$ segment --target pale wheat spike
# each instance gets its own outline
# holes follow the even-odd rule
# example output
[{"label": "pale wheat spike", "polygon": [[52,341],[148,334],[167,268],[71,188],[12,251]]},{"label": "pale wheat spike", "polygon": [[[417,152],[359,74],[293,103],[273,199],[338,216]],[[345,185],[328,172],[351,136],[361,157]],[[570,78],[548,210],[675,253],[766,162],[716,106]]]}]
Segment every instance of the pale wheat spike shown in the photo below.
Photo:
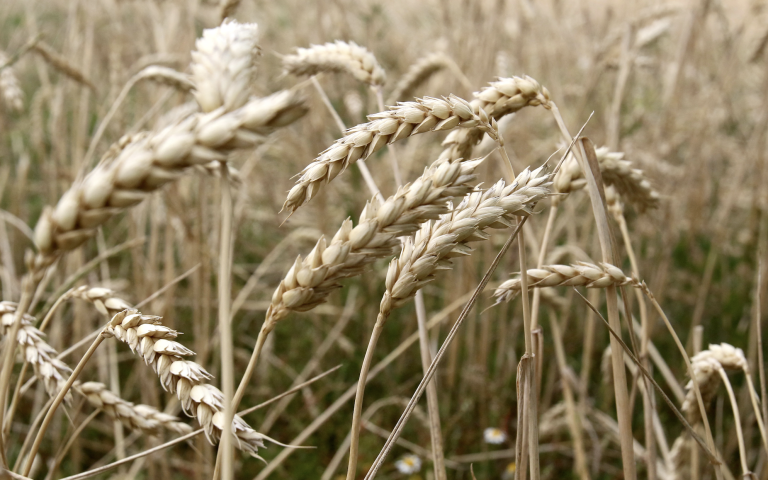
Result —
[{"label": "pale wheat spike", "polygon": [[399,243],[397,237],[411,235],[418,230],[420,224],[430,219],[435,219],[448,211],[448,201],[455,197],[462,197],[472,190],[471,182],[475,179],[474,171],[483,159],[469,161],[437,162],[427,169],[421,177],[413,182],[399,188],[398,192],[381,203],[374,197],[366,206],[361,215],[357,226],[353,227],[351,221],[347,218],[329,244],[323,237],[319,240],[314,250],[302,260],[300,256],[274,292],[266,317],[265,326],[270,329],[291,311],[307,311],[324,302],[331,291],[339,288],[339,280],[361,274],[365,268],[377,259],[393,255]]},{"label": "pale wheat spike", "polygon": [[85,382],[74,387],[76,391],[84,395],[91,405],[104,411],[108,416],[119,420],[131,429],[138,429],[150,435],[157,435],[162,430],[168,430],[180,434],[190,433],[192,429],[189,425],[178,421],[177,417],[161,412],[153,407],[141,404],[137,405],[122,399],[109,390],[105,385],[99,382]]},{"label": "pale wheat spike", "polygon": [[258,45],[258,26],[254,23],[242,24],[228,20],[218,27],[204,30],[202,37],[196,40],[196,49],[192,53],[191,75],[195,88],[194,94],[203,112],[210,112],[222,106],[226,112],[240,108],[248,102],[256,66],[256,59],[260,53]]},{"label": "pale wheat spike", "polygon": [[489,235],[485,231],[490,228],[506,228],[512,225],[515,217],[531,215],[536,203],[550,194],[551,177],[542,167],[532,171],[525,169],[510,186],[500,181],[487,190],[471,193],[454,209],[436,221],[424,223],[413,239],[406,238],[400,256],[391,262],[386,277],[386,291],[381,302],[378,323],[386,320],[392,310],[414,296],[417,291],[433,280],[437,270],[452,268],[451,258],[472,254],[473,249],[469,246],[470,242],[489,239]]},{"label": "pale wheat spike", "polygon": [[670,450],[669,461],[670,480],[686,480],[690,478],[692,474],[691,469],[691,464],[690,453],[692,448],[699,448],[695,445],[687,432],[683,432],[674,442]]},{"label": "pale wheat spike", "polygon": [[[549,265],[527,271],[528,286],[536,288],[560,286],[583,286],[589,288],[606,288],[610,286],[620,286],[629,284],[634,281],[625,275],[621,269],[606,263],[594,264],[579,262],[570,266],[562,265]],[[520,277],[504,281],[495,291],[496,303],[507,302],[519,293],[522,284]]]},{"label": "pale wheat spike", "polygon": [[31,49],[38,53],[46,62],[61,73],[75,81],[82,84],[95,91],[96,89],[95,85],[76,67],[65,58],[44,42],[38,41],[32,45]]},{"label": "pale wheat spike", "polygon": [[389,97],[388,103],[394,103],[398,101],[410,98],[414,90],[424,83],[433,75],[443,69],[451,67],[451,61],[443,52],[437,52],[425,56],[421,58],[410,67],[406,73],[402,76]]},{"label": "pale wheat spike", "polygon": [[[126,310],[114,316],[105,329],[106,333],[125,343],[156,372],[164,389],[177,395],[186,414],[197,419],[211,444],[216,444],[220,438],[224,421],[224,395],[220,390],[206,382],[213,377],[199,365],[183,358],[195,353],[173,340],[179,333],[160,324],[161,317],[142,314],[135,310]],[[258,448],[264,448],[264,436],[255,431],[236,414],[232,424],[232,432],[237,448],[257,457]]]},{"label": "pale wheat spike", "polygon": [[324,184],[331,181],[349,166],[360,159],[365,159],[384,146],[414,135],[431,131],[439,131],[485,125],[488,129],[487,116],[482,118],[473,112],[469,103],[451,94],[450,98],[440,99],[427,97],[411,102],[403,102],[387,111],[368,116],[370,122],[358,125],[348,130],[344,137],[336,141],[303,170],[300,178],[288,194],[283,208],[292,213],[314,196]]},{"label": "pale wheat spike", "polygon": [[130,304],[121,298],[111,289],[100,287],[93,287],[81,286],[73,289],[66,294],[67,298],[78,298],[93,304],[99,312],[110,317],[124,310],[132,308]]},{"label": "pale wheat spike", "polygon": [[81,181],[76,183],[64,194],[55,208],[45,208],[35,230],[35,242],[39,251],[31,267],[38,272],[52,263],[60,254],[75,248],[92,236],[98,227],[123,209],[138,204],[152,192],[183,175],[188,168],[197,165],[205,165],[213,161],[226,161],[228,153],[241,148],[252,148],[263,141],[264,135],[276,128],[289,124],[307,112],[303,101],[295,91],[282,91],[265,98],[253,99],[239,109],[229,112],[218,109],[214,112],[193,114],[161,130],[128,137],[120,148],[115,150],[114,157],[102,162]]},{"label": "pale wheat spike", "polygon": [[747,372],[749,371],[747,360],[742,350],[726,343],[710,345],[708,350],[703,350],[691,358],[693,377],[686,386],[686,395],[681,409],[686,415],[691,423],[698,423],[701,419],[693,385],[694,380],[698,385],[705,407],[715,395],[722,379],[718,372],[718,365],[728,371],[741,370]]},{"label": "pale wheat spike", "polygon": [[[595,150],[603,179],[607,185],[613,185],[619,194],[631,202],[641,211],[650,208],[657,208],[660,196],[654,189],[641,170],[633,168],[631,162],[624,159],[624,152],[611,152],[608,147],[601,147]],[[554,180],[555,188],[558,193],[569,193],[583,188],[587,185],[581,167],[573,155],[569,154]],[[561,201],[562,197],[556,197],[556,202]]]},{"label": "pale wheat spike", "polygon": [[14,70],[12,66],[5,64],[10,60],[4,52],[0,51],[0,76],[0,93],[6,106],[10,109],[17,112],[22,110],[24,105],[23,98],[23,94]]},{"label": "pale wheat spike", "polygon": [[[485,87],[479,92],[475,92],[471,105],[474,111],[482,110],[490,117],[498,121],[504,116],[518,111],[526,106],[542,106],[547,109],[551,108],[550,92],[537,81],[529,76],[521,77],[516,77],[501,78]],[[444,160],[460,158],[468,158],[472,153],[473,148],[482,140],[484,132],[477,129],[469,129],[465,130],[456,130],[450,133],[442,143],[444,149],[439,158]]]},{"label": "pale wheat spike", "polygon": [[315,75],[322,72],[346,72],[352,75],[359,81],[374,86],[384,85],[386,78],[385,73],[373,54],[365,48],[354,43],[337,40],[336,42],[319,45],[312,45],[308,48],[298,48],[296,54],[283,56],[283,67],[286,73],[297,75]]},{"label": "pale wheat spike", "polygon": [[[87,382],[82,384],[76,383],[71,389],[84,396],[92,406],[103,409],[110,417],[119,420],[132,429],[139,429],[148,434],[155,435],[163,428],[178,433],[189,433],[192,429],[186,424],[181,422],[174,416],[166,414],[146,405],[135,405],[122,399],[98,382]],[[26,314],[22,319],[22,324],[17,335],[17,342],[21,347],[25,360],[32,365],[36,376],[42,381],[47,393],[51,396],[55,396],[65,384],[72,371],[64,362],[56,359],[58,352],[44,341],[44,334],[32,325],[36,319]],[[0,304],[0,324],[4,336],[13,321],[17,304],[3,300]],[[68,391],[65,401],[69,404],[72,396]]]}]

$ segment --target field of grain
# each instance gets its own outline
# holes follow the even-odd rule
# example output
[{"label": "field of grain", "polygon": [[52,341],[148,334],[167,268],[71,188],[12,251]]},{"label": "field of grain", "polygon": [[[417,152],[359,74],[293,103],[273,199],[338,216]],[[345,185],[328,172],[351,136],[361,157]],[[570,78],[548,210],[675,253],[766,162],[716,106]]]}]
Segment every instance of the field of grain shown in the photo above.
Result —
[{"label": "field of grain", "polygon": [[0,11],[0,478],[45,479],[511,479],[768,479],[768,443],[764,339],[768,227],[768,4],[756,0],[610,1],[407,1],[3,0]]}]

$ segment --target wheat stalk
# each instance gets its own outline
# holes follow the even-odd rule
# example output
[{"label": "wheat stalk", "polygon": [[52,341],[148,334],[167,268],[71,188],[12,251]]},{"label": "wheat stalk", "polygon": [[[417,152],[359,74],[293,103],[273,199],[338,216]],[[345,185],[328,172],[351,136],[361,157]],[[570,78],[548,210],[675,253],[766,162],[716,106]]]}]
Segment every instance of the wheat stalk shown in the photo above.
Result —
[{"label": "wheat stalk", "polygon": [[287,55],[282,58],[283,66],[286,73],[297,75],[314,75],[324,72],[344,72],[348,73],[361,82],[374,86],[380,86],[385,83],[386,75],[373,54],[365,48],[354,43],[337,40],[336,42],[319,45],[312,45],[308,48],[298,48],[296,54]]},{"label": "wheat stalk", "polygon": [[260,53],[258,45],[258,25],[253,23],[241,24],[234,21],[225,21],[221,26],[203,31],[203,35],[196,40],[196,49],[192,53],[191,75],[195,90],[194,94],[203,112],[210,112],[221,107],[226,111],[232,111],[245,105],[248,101],[255,71],[256,58]]},{"label": "wheat stalk", "polygon": [[263,134],[292,122],[306,112],[303,100],[296,92],[288,90],[264,98],[252,99],[244,106],[229,113],[217,108],[214,112],[193,114],[157,132],[148,132],[123,138],[110,157],[103,161],[81,181],[74,184],[62,197],[54,209],[48,208],[44,211],[35,229],[35,242],[39,251],[32,264],[32,270],[39,272],[52,263],[64,252],[74,249],[96,233],[96,228],[125,208],[138,204],[152,192],[183,175],[187,168],[197,165],[205,165],[213,161],[225,161],[231,151],[241,148],[252,148],[263,141]]},{"label": "wheat stalk", "polygon": [[[213,377],[201,366],[183,358],[195,353],[173,340],[179,333],[160,324],[161,317],[142,314],[135,310],[126,310],[114,316],[104,332],[129,345],[132,351],[144,359],[145,363],[151,366],[157,374],[164,389],[177,395],[186,414],[197,419],[203,428],[210,443],[215,445],[220,438],[224,420],[223,394],[219,389],[207,383]],[[267,438],[254,430],[236,414],[231,425],[236,447],[256,457],[259,448],[264,448],[263,440]]]},{"label": "wheat stalk", "polygon": [[[192,429],[186,424],[178,421],[175,416],[162,413],[153,407],[145,405],[135,405],[122,399],[107,388],[104,384],[97,382],[88,382],[80,384],[75,384],[72,389],[84,396],[93,407],[102,409],[108,415],[123,422],[128,427],[141,430],[151,435],[157,435],[162,428],[181,434],[189,433]],[[35,319],[29,315],[23,315],[22,325],[17,334],[17,342],[22,349],[25,360],[32,365],[36,376],[41,380],[48,394],[53,397],[62,389],[72,371],[65,363],[57,359],[58,352],[43,339],[45,335],[38,329],[33,326]],[[7,335],[7,331],[12,322],[17,305],[3,300],[0,304],[0,322],[3,334]],[[67,402],[72,401],[69,392],[65,398]]]},{"label": "wheat stalk", "polygon": [[9,59],[5,53],[0,51],[0,82],[0,94],[2,95],[5,105],[12,110],[17,111],[21,111],[24,105],[23,98],[23,92],[20,87],[14,70],[11,65],[6,65]]},{"label": "wheat stalk", "polygon": [[[624,159],[624,152],[611,152],[608,147],[601,147],[595,150],[602,176],[606,184],[614,186],[619,194],[626,198],[640,209],[654,208],[658,206],[660,195],[654,189],[641,170],[633,168],[631,162]],[[570,154],[563,163],[554,180],[554,184],[556,192],[565,194],[585,188],[586,183],[582,169],[574,156]]]},{"label": "wheat stalk", "polygon": [[402,102],[388,111],[368,116],[370,122],[358,125],[348,130],[345,136],[335,142],[303,170],[300,178],[288,194],[283,208],[292,213],[315,196],[323,184],[330,182],[350,165],[361,159],[365,159],[384,146],[413,135],[428,132],[487,125],[487,117],[481,117],[473,112],[468,102],[451,94],[448,98],[440,99],[427,97],[411,102]]},{"label": "wheat stalk", "polygon": [[[633,279],[627,276],[617,267],[606,263],[594,264],[583,262],[579,262],[570,266],[562,265],[549,265],[527,270],[527,278],[529,287],[582,286],[589,288],[606,288],[610,286],[616,287],[634,283]],[[519,293],[521,288],[521,278],[515,278],[503,282],[495,291],[496,303],[507,302]]]}]

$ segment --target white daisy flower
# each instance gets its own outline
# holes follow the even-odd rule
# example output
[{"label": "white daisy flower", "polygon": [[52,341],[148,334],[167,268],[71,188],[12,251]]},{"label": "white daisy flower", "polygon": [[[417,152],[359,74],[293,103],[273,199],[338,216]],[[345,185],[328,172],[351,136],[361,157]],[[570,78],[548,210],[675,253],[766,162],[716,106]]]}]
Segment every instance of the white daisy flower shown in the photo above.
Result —
[{"label": "white daisy flower", "polygon": [[489,444],[501,444],[507,440],[507,436],[501,429],[497,428],[486,428],[484,431],[484,441]]},{"label": "white daisy flower", "polygon": [[421,468],[421,459],[417,456],[413,454],[407,454],[402,457],[394,464],[399,472],[405,474],[413,474],[419,472]]}]

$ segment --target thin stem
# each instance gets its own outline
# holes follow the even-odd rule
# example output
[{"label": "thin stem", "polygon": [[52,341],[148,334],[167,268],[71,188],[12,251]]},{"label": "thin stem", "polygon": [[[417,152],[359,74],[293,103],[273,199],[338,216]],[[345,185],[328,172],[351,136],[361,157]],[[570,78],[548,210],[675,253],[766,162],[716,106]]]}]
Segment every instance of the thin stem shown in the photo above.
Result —
[{"label": "thin stem", "polygon": [[[524,382],[527,407],[528,441],[531,480],[540,480],[540,471],[538,441],[538,416],[537,412],[538,400],[535,371],[536,359],[532,358],[528,366],[528,373],[526,382]],[[525,337],[525,355],[534,356],[532,331],[527,276],[522,274],[521,285],[521,292]],[[527,258],[525,246],[525,236],[524,232],[518,237],[519,257],[521,272],[527,272]]]},{"label": "thin stem", "polygon": [[751,401],[761,436],[762,443],[767,456],[768,454],[768,437],[766,436],[765,421],[758,405],[759,401],[757,397],[753,382],[751,378],[751,373],[747,367],[744,371],[746,377],[747,385],[749,392]]},{"label": "thin stem", "polygon": [[58,407],[61,403],[69,390],[91,357],[105,337],[103,329],[102,334],[98,335],[84,355],[76,367],[66,383],[54,399],[43,421],[32,446],[29,453],[25,467],[23,471],[23,475],[29,475],[33,462],[48,428]]},{"label": "thin stem", "polygon": [[741,465],[744,478],[749,478],[749,469],[747,464],[745,447],[739,410],[731,384],[727,375],[718,361],[717,369],[725,385],[733,411],[740,457]]},{"label": "thin stem", "polygon": [[495,258],[451,329],[429,368],[416,390],[385,444],[365,478],[369,480],[373,479],[378,471],[395,442],[402,432],[404,426],[424,391],[427,384],[435,373],[438,365],[474,305],[477,299],[488,283],[492,275],[502,258],[518,235],[528,217],[524,217],[510,236]]},{"label": "thin stem", "polygon": [[54,465],[50,468],[45,480],[53,478],[64,457],[78,438],[80,434],[87,426],[101,411],[101,409],[96,409],[85,419],[81,423],[73,432],[67,442],[60,449],[55,458]]},{"label": "thin stem", "polygon": [[382,329],[388,317],[380,313],[377,319],[373,329],[361,368],[356,390],[351,431],[349,460],[346,480],[354,480],[356,477],[356,469],[357,465],[363,401],[365,386],[373,358],[373,353],[383,330]]},{"label": "thin stem", "polygon": [[6,418],[5,426],[1,434],[7,436],[9,435],[11,425],[20,396],[20,392],[29,363],[26,359],[25,359],[18,377],[14,393],[12,397],[10,406],[8,409],[8,414]]},{"label": "thin stem", "polygon": [[[14,320],[6,336],[7,339],[4,351],[5,355],[2,368],[0,372],[0,426],[5,425],[5,413],[11,376],[13,369],[18,333],[20,329],[23,317],[31,302],[34,292],[36,283],[31,275],[29,273],[24,277],[21,298],[16,310]],[[3,467],[7,467],[8,465],[5,455],[5,443],[1,430],[0,432],[0,459]]]},{"label": "thin stem", "polygon": [[44,332],[51,320],[53,316],[58,309],[61,304],[68,299],[71,292],[72,292],[73,288],[70,288],[60,295],[48,311],[45,316],[43,320],[38,328],[41,332]]},{"label": "thin stem", "polygon": [[[426,391],[433,460],[433,464],[436,480],[447,480],[447,474],[445,465],[438,399],[437,384],[436,380],[432,380],[427,385]],[[426,309],[424,302],[423,293],[420,289],[415,296],[415,303],[420,346],[421,360],[424,373],[428,371],[432,359],[429,347],[429,341],[427,327]]]},{"label": "thin stem", "polygon": [[[557,205],[551,205],[545,229],[540,246],[538,255],[536,268],[541,268],[545,260],[550,237],[556,216],[558,207]],[[531,328],[534,329],[538,326],[538,314],[540,305],[541,293],[541,289],[534,289],[531,311]]]},{"label": "thin stem", "polygon": [[274,327],[274,324],[265,323],[260,330],[254,349],[254,350],[248,365],[235,394],[232,400],[233,409],[237,408],[242,400],[250,378],[257,363],[264,345],[269,334]]},{"label": "thin stem", "polygon": [[[225,421],[222,427],[221,440],[216,463],[221,465],[221,480],[232,480],[234,476],[233,467],[234,452],[232,437],[232,423],[236,406],[233,404],[234,386],[234,373],[233,344],[230,313],[231,291],[230,285],[231,267],[232,217],[232,201],[228,173],[228,166],[222,162],[221,171],[221,232],[219,242],[219,250],[218,307],[222,378],[222,389],[224,396],[224,413]],[[218,478],[216,474],[217,468],[214,473],[214,479]]]}]

